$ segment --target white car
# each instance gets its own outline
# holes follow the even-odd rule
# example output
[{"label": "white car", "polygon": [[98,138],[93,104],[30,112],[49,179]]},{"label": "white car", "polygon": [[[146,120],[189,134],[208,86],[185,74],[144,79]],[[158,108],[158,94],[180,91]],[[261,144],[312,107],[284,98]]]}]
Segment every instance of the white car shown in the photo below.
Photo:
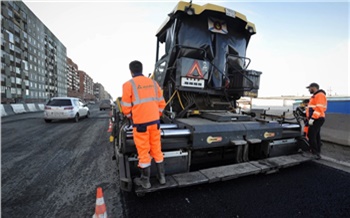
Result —
[{"label": "white car", "polygon": [[80,117],[84,117],[88,118],[90,114],[89,107],[88,109],[87,104],[83,103],[79,98],[67,97],[52,97],[45,106],[44,113],[44,118],[45,122],[50,122],[53,120],[59,120],[72,119],[76,122],[78,122]]}]

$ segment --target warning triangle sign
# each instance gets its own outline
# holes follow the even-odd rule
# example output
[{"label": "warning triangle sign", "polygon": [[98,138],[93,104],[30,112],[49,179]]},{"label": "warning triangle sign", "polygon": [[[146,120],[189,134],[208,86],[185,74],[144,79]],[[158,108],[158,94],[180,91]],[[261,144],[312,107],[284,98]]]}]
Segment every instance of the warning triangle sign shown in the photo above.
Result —
[{"label": "warning triangle sign", "polygon": [[199,64],[197,60],[196,59],[188,72],[186,76],[188,77],[197,78],[204,78],[204,76],[200,68]]}]

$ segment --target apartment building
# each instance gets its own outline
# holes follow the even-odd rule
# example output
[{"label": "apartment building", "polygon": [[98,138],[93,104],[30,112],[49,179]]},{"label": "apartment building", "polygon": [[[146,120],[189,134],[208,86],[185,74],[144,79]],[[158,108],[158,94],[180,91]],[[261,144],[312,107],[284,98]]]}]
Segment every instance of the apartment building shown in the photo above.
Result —
[{"label": "apartment building", "polygon": [[48,98],[56,96],[67,96],[66,50],[66,48],[48,28],[32,12],[22,1],[1,1],[1,103],[26,102],[45,102]]},{"label": "apartment building", "polygon": [[98,83],[94,83],[93,92],[94,95],[97,101],[99,101],[105,99],[112,99],[111,95],[106,91],[105,90],[104,86],[102,84]]},{"label": "apartment building", "polygon": [[67,95],[70,97],[81,97],[79,96],[80,92],[80,79],[78,69],[78,65],[72,61],[72,59],[67,57]]},{"label": "apartment building", "polygon": [[95,98],[93,94],[93,79],[87,74],[83,71],[82,70],[78,70],[80,81],[80,98],[84,100],[94,100]]}]

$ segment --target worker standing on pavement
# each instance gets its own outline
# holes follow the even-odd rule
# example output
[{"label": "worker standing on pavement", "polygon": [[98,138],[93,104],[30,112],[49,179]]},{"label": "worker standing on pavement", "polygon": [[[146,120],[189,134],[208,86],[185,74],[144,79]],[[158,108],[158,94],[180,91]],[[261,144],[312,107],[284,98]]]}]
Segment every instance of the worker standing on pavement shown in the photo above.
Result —
[{"label": "worker standing on pavement", "polygon": [[130,71],[133,78],[123,84],[123,91],[121,104],[123,113],[128,119],[132,119],[133,125],[133,134],[134,142],[136,146],[139,160],[138,166],[141,172],[141,177],[133,179],[135,184],[144,188],[151,188],[150,179],[150,174],[151,158],[154,158],[158,171],[157,176],[160,184],[166,184],[164,165],[163,161],[164,159],[161,149],[160,118],[162,112],[166,105],[162,92],[157,82],[150,78],[146,77],[142,74],[142,62],[135,60],[130,63],[129,66]]},{"label": "worker standing on pavement", "polygon": [[319,89],[319,85],[316,83],[312,83],[305,88],[309,89],[310,94],[313,94],[310,99],[306,112],[308,123],[308,135],[309,143],[311,148],[311,152],[317,156],[317,159],[320,159],[321,145],[321,139],[320,134],[321,128],[325,121],[325,112],[327,108],[327,100],[325,90]]}]

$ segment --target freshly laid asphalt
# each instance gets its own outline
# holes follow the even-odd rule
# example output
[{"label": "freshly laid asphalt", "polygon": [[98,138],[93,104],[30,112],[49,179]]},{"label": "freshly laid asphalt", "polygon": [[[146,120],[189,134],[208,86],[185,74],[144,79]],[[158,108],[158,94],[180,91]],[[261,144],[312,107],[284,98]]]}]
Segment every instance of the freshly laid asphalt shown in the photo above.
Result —
[{"label": "freshly laid asphalt", "polygon": [[350,202],[350,174],[321,164],[315,161],[284,169],[277,174],[249,176],[229,181],[156,192],[148,194],[144,197],[140,198],[133,193],[127,193],[123,192],[122,197],[123,201],[124,217],[196,217],[200,218],[205,217],[243,217],[248,218],[252,217],[256,218],[265,217],[306,217],[310,218],[329,217],[350,217],[350,212],[349,208]]}]

